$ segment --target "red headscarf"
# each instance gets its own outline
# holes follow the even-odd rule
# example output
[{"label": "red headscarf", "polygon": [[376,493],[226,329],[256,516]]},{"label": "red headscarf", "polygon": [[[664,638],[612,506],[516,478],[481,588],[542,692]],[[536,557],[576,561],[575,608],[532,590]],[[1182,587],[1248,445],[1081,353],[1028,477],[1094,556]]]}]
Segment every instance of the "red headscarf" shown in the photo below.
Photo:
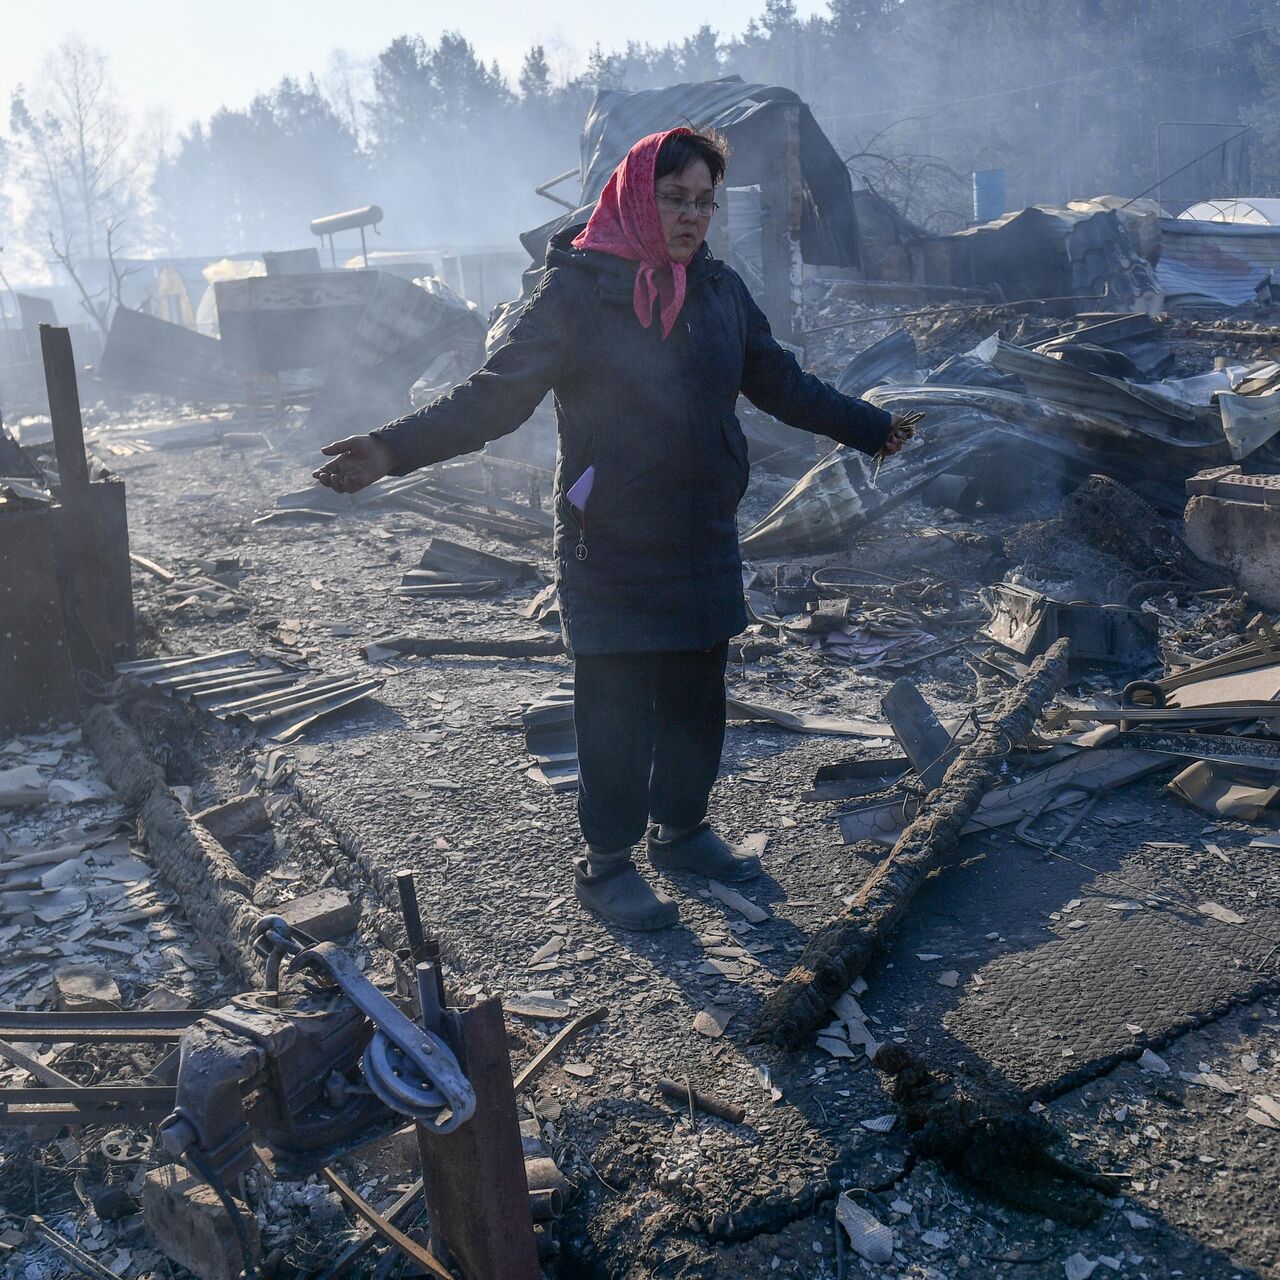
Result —
[{"label": "red headscarf", "polygon": [[657,155],[664,141],[673,135],[693,133],[691,129],[682,127],[648,136],[635,143],[609,179],[585,229],[572,242],[575,247],[609,253],[637,263],[633,299],[634,311],[644,328],[652,325],[654,304],[657,299],[664,340],[669,335],[683,306],[686,289],[686,265],[671,261],[656,204],[655,175]]}]

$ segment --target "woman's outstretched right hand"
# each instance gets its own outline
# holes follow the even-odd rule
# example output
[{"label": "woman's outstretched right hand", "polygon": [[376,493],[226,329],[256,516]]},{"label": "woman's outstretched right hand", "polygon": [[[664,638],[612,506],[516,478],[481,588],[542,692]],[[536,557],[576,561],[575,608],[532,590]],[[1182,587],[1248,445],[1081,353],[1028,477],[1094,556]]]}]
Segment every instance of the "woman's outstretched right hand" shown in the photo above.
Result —
[{"label": "woman's outstretched right hand", "polygon": [[341,493],[353,493],[388,475],[395,465],[396,459],[390,447],[372,435],[364,434],[332,442],[320,451],[333,459],[311,473],[321,484]]}]

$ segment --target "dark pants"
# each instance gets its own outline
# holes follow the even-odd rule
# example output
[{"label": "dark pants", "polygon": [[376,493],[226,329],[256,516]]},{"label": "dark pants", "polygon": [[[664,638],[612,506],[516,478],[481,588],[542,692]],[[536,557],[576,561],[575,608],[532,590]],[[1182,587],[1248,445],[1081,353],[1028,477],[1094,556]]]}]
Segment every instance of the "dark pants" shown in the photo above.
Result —
[{"label": "dark pants", "polygon": [[586,844],[602,852],[627,850],[644,836],[649,820],[677,829],[693,828],[705,818],[709,795],[718,773],[725,732],[725,673],[728,646],[726,641],[708,651],[578,655],[575,665],[574,717],[579,761],[578,815]]}]

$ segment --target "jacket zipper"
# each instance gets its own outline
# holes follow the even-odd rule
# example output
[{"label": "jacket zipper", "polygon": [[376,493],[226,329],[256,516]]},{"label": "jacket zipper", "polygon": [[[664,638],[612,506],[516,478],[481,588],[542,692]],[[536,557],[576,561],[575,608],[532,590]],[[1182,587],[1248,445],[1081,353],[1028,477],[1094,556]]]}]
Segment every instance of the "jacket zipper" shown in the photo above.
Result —
[{"label": "jacket zipper", "polygon": [[[578,525],[578,543],[574,550],[574,556],[580,562],[584,561],[589,557],[586,543],[587,515],[585,507],[580,510],[568,499],[566,492],[566,502]],[[590,438],[590,452],[593,458],[595,454],[595,438],[594,433]]]}]

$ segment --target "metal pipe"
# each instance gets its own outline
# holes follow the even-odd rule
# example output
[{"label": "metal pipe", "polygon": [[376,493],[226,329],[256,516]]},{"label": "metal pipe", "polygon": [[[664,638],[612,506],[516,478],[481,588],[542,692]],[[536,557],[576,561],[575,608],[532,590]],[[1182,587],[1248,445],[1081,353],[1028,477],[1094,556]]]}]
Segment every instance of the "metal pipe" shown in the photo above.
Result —
[{"label": "metal pipe", "polygon": [[562,1196],[570,1190],[570,1183],[551,1157],[539,1156],[525,1159],[526,1178],[531,1195],[538,1192],[551,1191],[559,1192]]},{"label": "metal pipe", "polygon": [[545,182],[535,187],[535,193],[556,203],[572,212],[576,211],[577,206],[561,197],[551,193],[551,189],[572,177],[581,177],[580,168],[576,166]]},{"label": "metal pipe", "polygon": [[529,1197],[531,1214],[535,1222],[548,1222],[557,1220],[562,1216],[564,1205],[564,1195],[556,1188],[543,1188],[535,1191],[531,1189]]},{"label": "metal pipe", "polygon": [[376,224],[383,220],[384,214],[378,205],[370,205],[311,220],[310,231],[318,236],[331,235],[336,232],[351,229],[355,229]]}]

